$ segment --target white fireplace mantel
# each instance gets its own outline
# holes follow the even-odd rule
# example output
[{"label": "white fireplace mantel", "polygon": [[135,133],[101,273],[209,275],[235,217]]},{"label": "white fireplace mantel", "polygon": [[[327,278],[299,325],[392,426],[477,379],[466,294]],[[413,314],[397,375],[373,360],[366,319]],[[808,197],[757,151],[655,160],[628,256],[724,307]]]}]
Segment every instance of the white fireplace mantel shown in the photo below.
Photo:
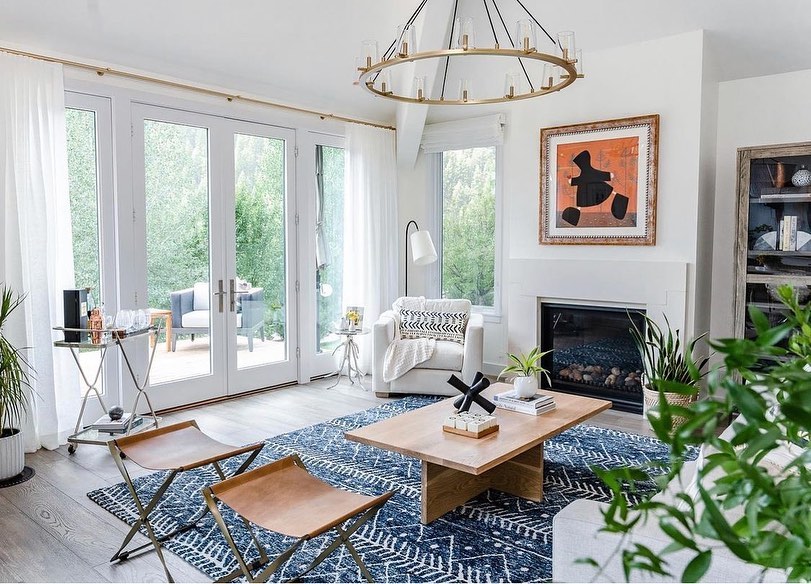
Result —
[{"label": "white fireplace mantel", "polygon": [[664,314],[672,327],[685,333],[688,281],[688,266],[686,262],[668,261],[654,261],[543,259],[516,259],[509,262],[508,311],[508,346],[510,351],[525,351],[538,344],[538,301],[556,301],[574,304],[642,307],[654,321],[664,327]]}]

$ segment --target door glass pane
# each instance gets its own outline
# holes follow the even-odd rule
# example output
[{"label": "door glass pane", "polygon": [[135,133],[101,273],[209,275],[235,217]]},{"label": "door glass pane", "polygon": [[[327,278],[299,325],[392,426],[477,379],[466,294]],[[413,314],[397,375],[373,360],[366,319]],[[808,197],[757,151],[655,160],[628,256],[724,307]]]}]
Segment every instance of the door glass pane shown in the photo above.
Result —
[{"label": "door glass pane", "polygon": [[316,283],[317,315],[316,348],[317,352],[332,351],[340,342],[340,338],[330,331],[342,317],[343,263],[344,170],[345,166],[345,153],[343,148],[323,146],[318,145],[316,154],[317,160],[317,188],[316,263]]},{"label": "door glass pane", "polygon": [[[97,150],[96,115],[94,111],[68,108],[66,114],[68,174],[75,284],[77,288],[88,288],[96,304],[104,301],[104,295],[101,289],[100,268],[99,205]],[[80,352],[80,359],[84,370],[91,376],[98,369],[101,352],[97,350],[87,349]],[[103,375],[98,382],[103,386]]]},{"label": "door glass pane", "polygon": [[207,129],[179,124],[146,120],[144,128],[147,267],[148,305],[154,311],[170,312],[172,332],[167,342],[162,334],[157,350],[151,376],[152,384],[209,374],[211,370],[211,316],[210,309],[217,309],[217,304],[210,288],[209,149]]},{"label": "door glass pane", "polygon": [[240,134],[235,134],[235,182],[236,300],[237,368],[244,368],[287,360],[286,238],[285,227],[285,140]]}]

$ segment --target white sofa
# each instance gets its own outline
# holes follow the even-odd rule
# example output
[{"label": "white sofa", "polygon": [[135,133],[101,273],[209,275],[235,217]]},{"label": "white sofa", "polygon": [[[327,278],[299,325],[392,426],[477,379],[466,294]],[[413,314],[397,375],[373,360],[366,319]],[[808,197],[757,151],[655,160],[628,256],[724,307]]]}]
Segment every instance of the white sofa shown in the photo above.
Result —
[{"label": "white sofa", "polygon": [[[615,533],[599,532],[604,525],[601,511],[607,506],[592,500],[579,499],[573,502],[558,513],[553,520],[553,582],[625,582],[621,554],[616,551],[622,536]],[[744,562],[735,556],[727,548],[715,546],[712,557],[711,567],[701,580],[707,582],[753,582],[758,581],[773,582],[786,581],[787,575],[779,570],[767,570],[761,581],[761,568]],[[644,545],[657,553],[672,541],[662,531],[654,517],[645,524],[636,525],[625,545],[626,550],[635,542]],[[667,568],[674,577],[665,579],[643,572],[636,571],[631,574],[631,581],[657,582],[668,581],[679,581],[685,566],[696,554],[686,549],[666,556]],[[653,496],[668,501],[673,501],[674,490],[690,493],[696,490],[690,487],[701,460],[701,454],[698,459],[685,464],[679,476],[674,479],[665,490]],[[584,563],[575,563],[577,558],[592,557],[604,570],[598,575],[598,569]],[[720,437],[728,440],[735,431],[731,424]]]},{"label": "white sofa", "polygon": [[[451,374],[455,374],[467,383],[471,382],[477,371],[482,370],[483,354],[483,319],[481,314],[471,313],[471,303],[467,300],[435,299],[427,299],[420,297],[402,297],[395,302],[392,310],[384,312],[374,324],[372,332],[373,340],[372,387],[378,397],[387,397],[391,394],[408,394],[455,395],[459,393],[446,382]],[[463,344],[449,341],[437,340],[435,349],[431,358],[400,377],[388,383],[383,380],[384,358],[389,345],[399,337],[399,319],[398,312],[399,308],[406,308],[450,312],[465,312],[469,314]]]}]

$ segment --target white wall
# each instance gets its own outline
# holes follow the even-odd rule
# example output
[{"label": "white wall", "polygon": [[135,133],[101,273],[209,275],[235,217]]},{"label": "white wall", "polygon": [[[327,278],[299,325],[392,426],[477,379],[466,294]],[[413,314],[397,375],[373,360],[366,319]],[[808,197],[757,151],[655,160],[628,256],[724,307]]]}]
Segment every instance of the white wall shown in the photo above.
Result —
[{"label": "white wall", "polygon": [[[513,335],[511,331],[522,322],[528,322],[524,315],[507,314],[507,299],[516,276],[510,273],[510,263],[521,259],[522,270],[531,265],[542,266],[545,261],[576,260],[659,262],[681,262],[687,264],[688,284],[684,319],[686,335],[708,328],[707,315],[696,311],[696,274],[701,206],[700,181],[702,133],[702,82],[704,74],[704,32],[696,31],[689,33],[587,54],[585,79],[558,94],[511,104],[500,108],[477,109],[476,115],[502,110],[507,116],[507,130],[503,152],[504,241],[503,246],[504,317],[501,323],[486,323],[485,362],[493,366],[503,362],[511,337],[516,337],[516,346],[510,346],[510,350],[523,349],[524,334]],[[653,246],[586,246],[538,245],[540,143],[540,128],[641,115],[660,113],[659,176],[657,215],[657,244]],[[404,223],[410,215],[430,218],[430,212],[403,186],[426,183],[422,177],[428,166],[421,159],[414,171],[401,171],[401,218]],[[644,269],[615,274],[631,287],[646,276]],[[710,157],[714,152],[714,133],[708,141],[705,133],[704,142],[709,144]],[[592,294],[599,294],[600,282],[594,280]],[[470,112],[450,113],[454,118]],[[536,265],[522,260],[539,260]],[[715,125],[712,111],[709,120]],[[712,193],[704,193],[712,201]]]},{"label": "white wall", "polygon": [[733,336],[734,264],[734,252],[737,218],[736,169],[737,148],[798,142],[811,140],[811,118],[809,114],[811,89],[811,70],[719,83],[716,173],[715,188],[716,192],[712,292],[711,336],[716,338]]},{"label": "white wall", "polygon": [[[410,220],[416,221],[420,228],[429,231],[436,243],[435,231],[438,227],[434,204],[434,184],[432,170],[433,165],[429,156],[420,155],[413,170],[400,170],[398,174],[398,210],[399,224],[397,237],[399,247],[398,262],[400,293],[404,295],[404,252],[406,248],[405,227]],[[437,264],[426,266],[417,266],[413,263],[410,248],[408,254],[409,295],[432,295],[428,291],[434,289]],[[409,234],[416,232],[412,225]]]}]

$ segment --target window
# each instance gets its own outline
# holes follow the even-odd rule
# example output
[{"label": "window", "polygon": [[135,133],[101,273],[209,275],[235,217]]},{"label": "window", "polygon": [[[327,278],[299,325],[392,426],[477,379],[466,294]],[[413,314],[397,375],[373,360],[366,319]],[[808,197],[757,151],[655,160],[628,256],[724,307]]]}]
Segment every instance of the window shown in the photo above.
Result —
[{"label": "window", "polygon": [[72,230],[75,282],[78,287],[90,287],[97,303],[102,300],[100,271],[98,183],[97,164],[96,115],[94,111],[66,108],[66,117],[69,190]]},{"label": "window", "polygon": [[329,330],[342,316],[343,269],[343,233],[345,153],[343,148],[321,145],[316,145],[317,194],[316,209],[317,214],[316,233],[316,245],[317,327],[317,352],[330,351],[340,342],[340,338]]},{"label": "window", "polygon": [[[105,154],[109,125],[109,112],[104,101],[85,96],[66,95],[67,106],[65,110],[68,182],[74,277],[76,288],[89,288],[94,304],[102,304],[111,288],[105,280],[105,272],[103,268],[104,250],[102,244],[102,184],[109,180],[110,160],[109,153]],[[79,356],[83,369],[91,374],[99,369],[101,354],[98,350],[82,349]],[[96,386],[103,395],[107,387],[115,387],[116,372],[112,371],[108,360],[106,369],[98,380]],[[92,412],[87,417],[97,416],[101,412]],[[80,382],[79,388],[85,388]]]},{"label": "window", "polygon": [[440,152],[441,238],[441,295],[445,298],[468,298],[474,306],[483,307],[498,311],[498,292],[496,286],[498,240],[497,219],[497,147],[484,147]]}]

